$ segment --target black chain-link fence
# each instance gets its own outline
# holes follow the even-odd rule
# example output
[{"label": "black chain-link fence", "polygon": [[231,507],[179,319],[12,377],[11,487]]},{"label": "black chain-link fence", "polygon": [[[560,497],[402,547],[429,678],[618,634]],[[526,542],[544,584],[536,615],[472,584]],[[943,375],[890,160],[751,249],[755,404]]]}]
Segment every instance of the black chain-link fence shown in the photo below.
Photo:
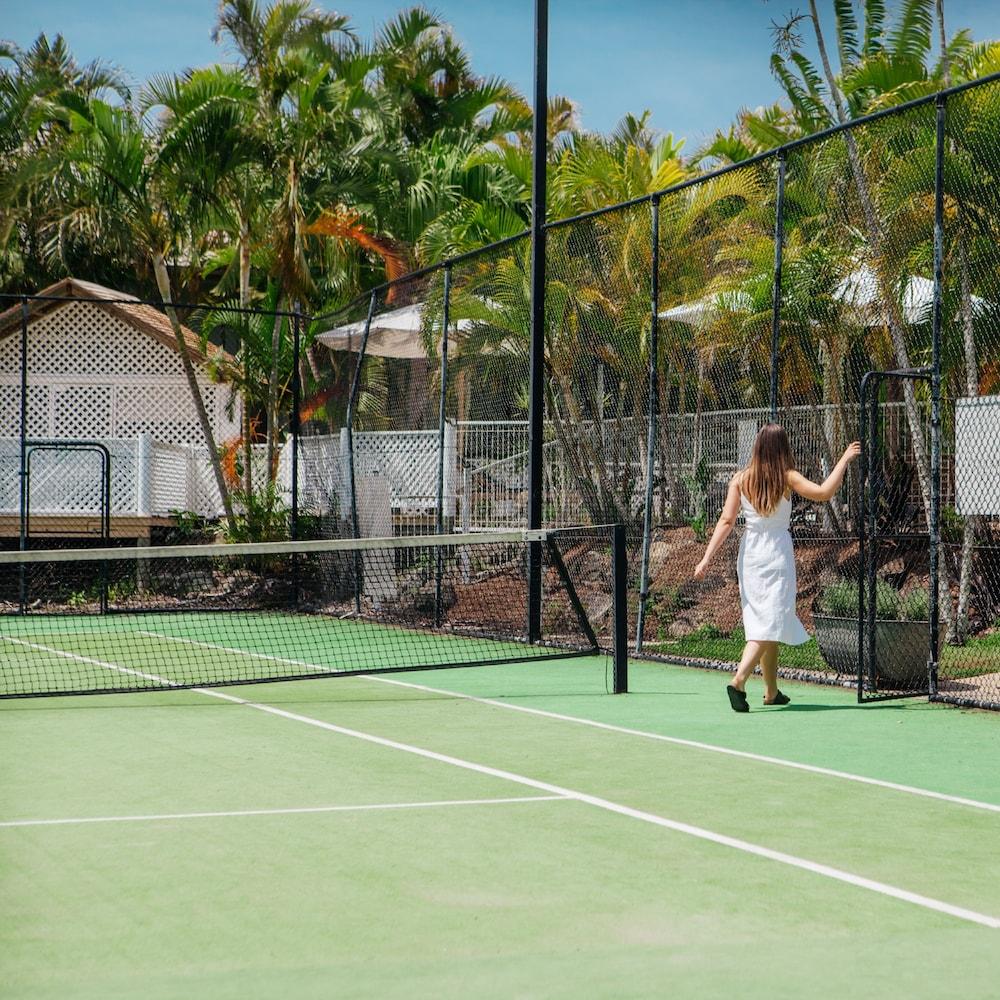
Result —
[{"label": "black chain-link fence", "polygon": [[[744,644],[735,564],[736,532],[702,584],[691,580],[734,473],[746,464],[757,429],[772,418],[786,426],[801,473],[822,481],[849,443],[871,429],[867,471],[853,465],[840,493],[826,505],[796,500],[793,509],[800,617],[816,638],[781,652],[783,670],[870,690],[885,671],[883,652],[864,653],[865,596],[881,622],[905,622],[931,636],[936,559],[941,650],[923,685],[941,699],[1000,706],[1000,447],[1000,79],[991,78],[851,123],[631,202],[546,226],[541,527],[624,523],[628,531],[630,632],[637,652],[685,662],[731,666]],[[26,500],[18,496],[26,463],[21,440],[102,441],[110,451],[110,532],[126,537],[127,519],[116,498],[127,464],[112,442],[164,438],[170,449],[199,449],[201,466],[156,527],[176,535],[226,521],[211,454],[220,455],[239,541],[294,532],[300,537],[377,536],[528,527],[531,299],[530,240],[525,234],[381,286],[330,316],[314,317],[201,309],[177,313],[208,360],[199,363],[218,424],[212,453],[186,395],[171,396],[173,428],[151,434],[128,422],[114,388],[105,412],[99,377],[80,379],[74,404],[63,391],[100,322],[66,327],[61,334],[69,368],[57,378],[44,365],[52,344],[29,326],[27,376],[20,375],[20,303],[3,315],[0,337],[4,427],[12,428],[0,471],[8,536],[42,527],[41,479],[67,491],[85,477],[92,517],[103,455],[33,452]],[[874,424],[861,428],[860,389],[867,371],[901,371],[872,389]],[[864,566],[859,547],[862,505],[874,519]],[[149,373],[147,418],[168,398]],[[107,303],[73,303],[79,312],[107,315]],[[74,408],[93,417],[85,432],[67,416]],[[827,620],[839,621],[836,643],[824,637]],[[21,421],[20,385],[27,384],[26,421]],[[29,313],[47,311],[41,300],[27,300]]]}]

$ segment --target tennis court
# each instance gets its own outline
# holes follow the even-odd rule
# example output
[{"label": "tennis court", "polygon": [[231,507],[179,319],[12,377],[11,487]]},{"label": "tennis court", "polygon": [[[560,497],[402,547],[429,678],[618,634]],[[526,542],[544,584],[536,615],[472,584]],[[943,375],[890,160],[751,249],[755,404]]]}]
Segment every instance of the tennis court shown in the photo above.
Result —
[{"label": "tennis court", "polygon": [[[990,996],[1000,969],[1000,787],[995,719],[920,702],[857,705],[847,690],[789,684],[793,705],[737,717],[727,710],[720,674],[633,662],[629,695],[608,697],[604,656],[402,675],[350,677],[211,689],[6,701],[0,704],[3,770],[0,842],[6,910],[0,951],[5,996],[489,996],[831,995]],[[194,632],[208,645],[202,623],[177,618],[169,641]],[[107,671],[143,666],[107,660]]]}]

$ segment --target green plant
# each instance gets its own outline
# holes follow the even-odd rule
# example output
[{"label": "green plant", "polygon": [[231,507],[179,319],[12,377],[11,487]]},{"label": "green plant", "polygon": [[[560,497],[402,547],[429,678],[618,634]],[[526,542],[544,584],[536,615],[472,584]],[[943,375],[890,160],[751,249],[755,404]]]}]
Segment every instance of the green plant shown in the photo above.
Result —
[{"label": "green plant", "polygon": [[900,610],[901,599],[899,590],[886,581],[881,579],[876,582],[875,604],[876,612],[876,618],[886,620],[897,620],[901,617]]},{"label": "green plant", "polygon": [[169,514],[173,522],[170,528],[171,542],[187,543],[201,541],[209,532],[208,523],[205,518],[193,511],[178,509],[169,509]]},{"label": "green plant", "polygon": [[687,522],[694,532],[696,539],[700,542],[704,542],[707,537],[707,509],[708,491],[711,475],[706,457],[702,454],[695,468],[694,475],[684,477],[684,482],[690,493],[694,512]]},{"label": "green plant", "polygon": [[818,612],[836,617],[857,617],[859,608],[857,583],[844,578],[830,584],[822,591],[818,605]]},{"label": "green plant", "polygon": [[273,481],[258,489],[236,489],[231,492],[235,510],[232,522],[224,525],[223,534],[227,543],[279,541],[288,539],[289,509],[283,497],[281,487]]},{"label": "green plant", "polygon": [[903,596],[900,602],[899,614],[902,619],[909,621],[929,621],[930,614],[929,610],[930,598],[929,592],[925,587],[920,587]]},{"label": "green plant", "polygon": [[[926,620],[928,601],[926,591],[916,589],[904,599],[899,590],[886,580],[880,578],[876,583],[875,605],[876,617],[883,620]],[[849,618],[857,617],[859,611],[858,584],[852,580],[843,577],[824,588],[817,605],[817,611],[821,614]]]}]

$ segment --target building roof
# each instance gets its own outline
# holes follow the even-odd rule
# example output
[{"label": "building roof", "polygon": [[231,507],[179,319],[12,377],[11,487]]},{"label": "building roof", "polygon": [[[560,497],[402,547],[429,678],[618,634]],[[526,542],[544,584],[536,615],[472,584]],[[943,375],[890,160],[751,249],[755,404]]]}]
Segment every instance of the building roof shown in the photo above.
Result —
[{"label": "building roof", "polygon": [[[135,297],[98,284],[68,277],[42,290],[37,297],[28,299],[29,322],[65,305],[67,300],[80,299],[97,303],[103,311],[123,321],[175,351],[177,344],[169,319],[157,308],[142,303]],[[203,365],[209,358],[228,357],[222,349],[210,344],[207,355],[201,351],[200,336],[182,324],[182,331],[192,360]],[[18,303],[0,314],[0,339],[6,338],[20,329],[22,304]]]}]

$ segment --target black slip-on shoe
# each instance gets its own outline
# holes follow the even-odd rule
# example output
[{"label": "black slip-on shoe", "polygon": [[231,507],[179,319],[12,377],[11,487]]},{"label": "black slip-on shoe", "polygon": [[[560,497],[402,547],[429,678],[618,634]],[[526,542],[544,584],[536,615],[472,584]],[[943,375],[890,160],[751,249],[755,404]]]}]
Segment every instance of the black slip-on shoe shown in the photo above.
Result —
[{"label": "black slip-on shoe", "polygon": [[769,707],[772,706],[781,706],[789,704],[791,700],[788,696],[779,691],[778,692],[774,700],[770,702],[764,701],[764,705]]},{"label": "black slip-on shoe", "polygon": [[732,709],[737,712],[742,713],[750,712],[749,706],[745,692],[739,690],[731,685],[727,685],[727,691]]}]

